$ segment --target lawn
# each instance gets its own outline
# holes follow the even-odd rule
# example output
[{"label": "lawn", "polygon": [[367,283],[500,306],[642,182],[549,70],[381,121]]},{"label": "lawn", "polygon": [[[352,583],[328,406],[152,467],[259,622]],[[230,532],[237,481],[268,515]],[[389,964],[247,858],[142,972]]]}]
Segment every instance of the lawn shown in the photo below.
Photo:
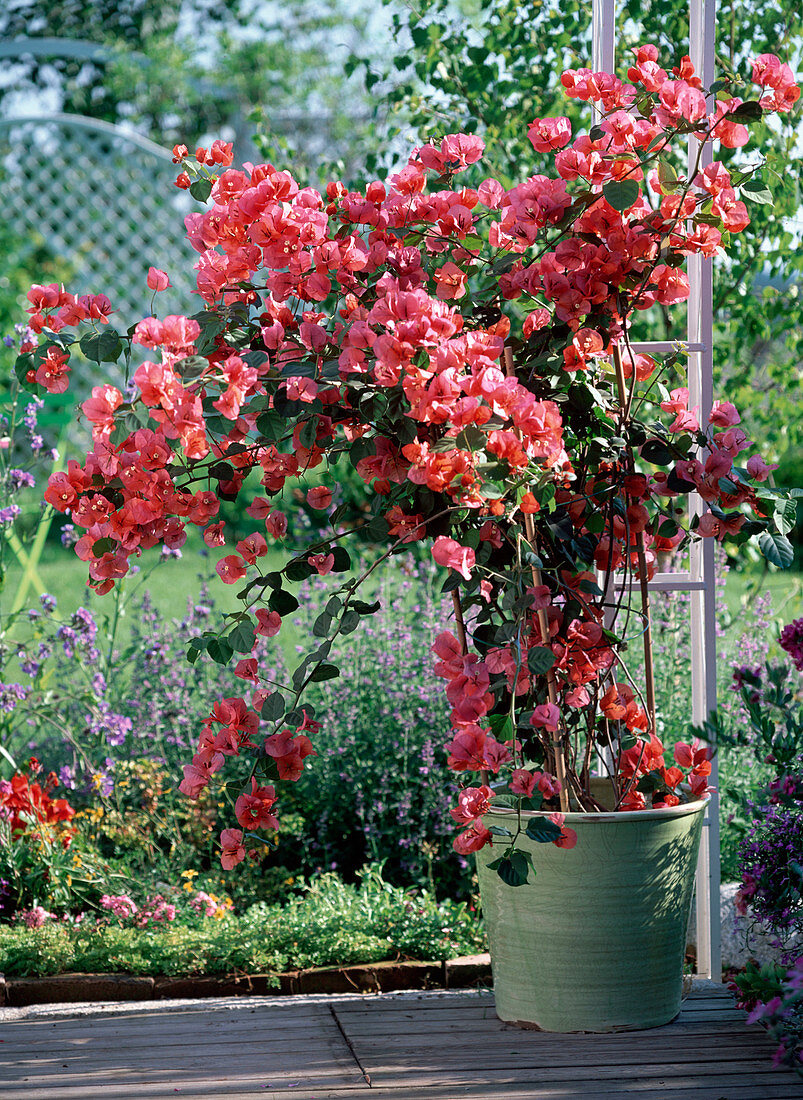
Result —
[{"label": "lawn", "polygon": [[[142,579],[127,581],[129,594],[134,595],[137,588],[149,591],[154,604],[165,617],[181,617],[186,612],[188,599],[197,596],[200,583],[207,582],[216,605],[223,612],[240,610],[242,605],[235,597],[240,585],[226,585],[215,575],[214,566],[220,550],[205,556],[206,549],[197,533],[192,530],[179,560],[158,562],[157,550],[146,552],[140,561]],[[745,571],[728,573],[724,591],[722,624],[739,632],[741,616],[747,617],[756,598],[769,592],[772,598],[773,620],[788,622],[803,615],[803,575],[797,572],[784,572],[770,567],[764,571],[758,566],[749,566]],[[46,590],[57,597],[60,612],[66,616],[82,605],[91,607],[96,614],[112,613],[112,596],[99,597],[86,586],[87,566],[71,551],[49,542],[45,547],[38,571]],[[21,569],[13,558],[6,579],[6,604],[10,603],[20,581]],[[265,570],[280,568],[288,558],[280,547],[271,547],[263,563]],[[287,651],[295,644],[295,636],[289,630],[283,639]]]}]

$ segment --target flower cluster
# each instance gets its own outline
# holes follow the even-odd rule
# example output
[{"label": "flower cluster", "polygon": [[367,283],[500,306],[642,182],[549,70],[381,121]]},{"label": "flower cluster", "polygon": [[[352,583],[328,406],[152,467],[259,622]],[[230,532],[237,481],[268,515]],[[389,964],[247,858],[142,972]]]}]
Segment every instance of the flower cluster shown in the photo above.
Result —
[{"label": "flower cluster", "polygon": [[36,777],[42,769],[36,758],[32,757],[26,771],[17,771],[10,780],[0,780],[0,815],[9,822],[12,840],[17,840],[28,831],[33,832],[42,829],[58,834],[64,847],[68,847],[75,830],[69,824],[75,812],[65,798],[53,798],[52,793],[58,785],[58,777],[51,771],[42,784]]},{"label": "flower cluster", "polygon": [[176,919],[176,905],[166,900],[161,894],[148,896],[141,906],[137,906],[135,902],[127,895],[103,895],[100,900],[101,907],[113,913],[121,923],[128,922],[139,928],[145,928],[152,924],[160,924],[172,922]]},{"label": "flower cluster", "polygon": [[[535,119],[528,132],[536,149],[554,152],[555,176],[533,176],[507,189],[492,177],[471,188],[458,177],[483,158],[484,143],[472,134],[448,134],[415,150],[400,171],[357,192],[334,180],[320,193],[270,164],[232,168],[230,149],[174,150],[180,185],[211,206],[185,219],[204,308],[194,316],[146,317],[127,338],[107,326],[111,308],[103,295],[75,298],[59,287],[33,287],[29,322],[41,340],[17,362],[24,383],[57,392],[66,387],[72,326],[90,325],[80,344],[100,362],[115,362],[132,343],[146,350],[129,395],[102,384],[81,407],[92,425],[93,451],[52,478],[45,498],[82,532],[75,546],[99,592],[109,591],[145,548],[181,546],[192,523],[221,554],[216,571],[225,583],[241,585],[242,611],[192,641],[189,659],[237,660],[236,673],[254,692],[216,702],[181,787],[195,797],[228,758],[248,756],[252,768],[234,813],[242,828],[222,831],[222,863],[230,868],[245,858],[247,828],[276,828],[274,780],[298,780],[318,729],[299,704],[306,685],[339,675],[329,658],[333,641],[373,611],[348,580],[330,597],[313,628],[320,643],[293,672],[292,687],[275,690],[259,672],[258,640],[274,636],[299,603],[290,585],[351,568],[336,509],[319,539],[297,551],[280,571],[267,569],[268,546],[287,537],[287,518],[275,499],[304,481],[311,508],[328,508],[332,497],[312,471],[345,455],[365,485],[371,511],[362,528],[391,556],[407,543],[429,541],[455,605],[455,632],[440,632],[433,646],[451,710],[450,766],[485,778],[505,768],[551,812],[599,808],[589,784],[592,759],[609,759],[616,809],[673,805],[686,772],[694,798],[705,793],[706,750],[680,744],[669,768],[658,736],[652,679],[639,690],[626,670],[627,623],[636,615],[649,668],[652,654],[646,587],[661,554],[701,537],[742,543],[752,537],[776,564],[790,560],[788,513],[744,430],[731,402],[691,408],[689,387],[669,383],[674,363],[634,352],[628,336],[634,315],[688,299],[687,257],[720,255],[729,235],[747,228],[753,170],[733,176],[703,149],[745,145],[750,121],[790,108],[799,94],[788,66],[767,54],[752,66],[760,100],[704,90],[687,57],[669,74],[653,46],[643,46],[624,82],[612,74],[570,69],[561,77],[566,94],[591,104],[597,125],[574,136],[567,118]],[[248,510],[265,528],[232,545],[219,514],[220,500],[235,500],[252,473],[265,491]],[[694,490],[706,505],[687,525],[675,499]],[[698,159],[684,176],[676,170],[691,135]],[[458,850],[478,847],[477,817]],[[148,284],[156,294],[168,283],[164,272],[154,271]],[[625,598],[632,581],[642,598]]]}]

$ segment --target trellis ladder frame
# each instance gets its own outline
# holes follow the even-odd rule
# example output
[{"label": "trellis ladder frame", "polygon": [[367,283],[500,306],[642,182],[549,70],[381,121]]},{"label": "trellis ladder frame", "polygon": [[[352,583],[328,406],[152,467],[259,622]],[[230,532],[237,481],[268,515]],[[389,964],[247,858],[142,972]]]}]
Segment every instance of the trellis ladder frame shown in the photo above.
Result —
[{"label": "trellis ladder frame", "polygon": [[[690,548],[688,572],[657,573],[648,585],[651,591],[689,591],[690,597],[691,667],[691,720],[700,725],[716,705],[716,577],[713,538],[696,542]],[[696,977],[721,981],[720,888],[718,762],[715,756],[709,781],[713,788],[706,813],[696,873],[696,932],[697,950]],[[688,258],[687,268],[690,286],[687,315],[688,386],[691,406],[699,406],[701,423],[706,423],[713,404],[713,261],[696,254]],[[690,0],[689,15],[690,58],[705,88],[714,83],[716,0]],[[614,72],[615,57],[616,0],[592,0],[592,70]],[[633,344],[635,351],[660,354],[675,351],[675,343],[657,341]],[[703,502],[697,494],[689,494],[690,516],[703,514]],[[688,156],[689,172],[696,162],[699,144],[691,137]],[[712,161],[710,142],[701,153],[701,169]]]}]

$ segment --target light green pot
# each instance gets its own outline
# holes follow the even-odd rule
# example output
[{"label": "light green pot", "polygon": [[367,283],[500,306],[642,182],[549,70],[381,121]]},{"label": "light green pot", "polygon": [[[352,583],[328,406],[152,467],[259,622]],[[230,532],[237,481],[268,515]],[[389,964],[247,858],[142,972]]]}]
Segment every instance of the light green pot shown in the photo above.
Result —
[{"label": "light green pot", "polygon": [[[556,1032],[605,1032],[656,1027],[671,1021],[680,1011],[684,951],[697,856],[706,800],[665,809],[612,813],[567,813],[565,823],[577,832],[577,846],[567,850],[520,835],[516,845],[532,854],[537,876],[518,888],[506,885],[487,865],[503,851],[504,837],[476,853],[483,913],[489,938],[497,1016],[504,1021]],[[485,826],[502,825],[516,833],[516,814],[499,810],[484,816]],[[546,816],[528,813],[523,818]]]}]

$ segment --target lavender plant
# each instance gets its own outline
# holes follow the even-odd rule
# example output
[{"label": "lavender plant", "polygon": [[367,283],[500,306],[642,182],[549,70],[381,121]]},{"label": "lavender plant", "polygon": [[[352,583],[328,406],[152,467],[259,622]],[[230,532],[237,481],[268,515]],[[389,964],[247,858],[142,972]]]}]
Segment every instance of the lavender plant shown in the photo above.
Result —
[{"label": "lavender plant", "polygon": [[[432,568],[407,556],[397,558],[397,569],[376,587],[373,596],[381,606],[361,631],[348,635],[339,650],[343,672],[339,681],[316,684],[315,715],[328,734],[319,744],[320,758],[298,784],[299,807],[304,807],[304,843],[310,869],[337,870],[351,877],[366,862],[383,862],[391,881],[426,886],[440,894],[465,895],[471,883],[467,860],[455,861],[451,846],[453,823],[446,808],[457,786],[447,767],[441,742],[449,711],[431,671],[430,638],[440,630],[448,613],[434,589]],[[308,631],[325,603],[327,586],[323,579],[312,581],[294,623],[300,631]]]}]

